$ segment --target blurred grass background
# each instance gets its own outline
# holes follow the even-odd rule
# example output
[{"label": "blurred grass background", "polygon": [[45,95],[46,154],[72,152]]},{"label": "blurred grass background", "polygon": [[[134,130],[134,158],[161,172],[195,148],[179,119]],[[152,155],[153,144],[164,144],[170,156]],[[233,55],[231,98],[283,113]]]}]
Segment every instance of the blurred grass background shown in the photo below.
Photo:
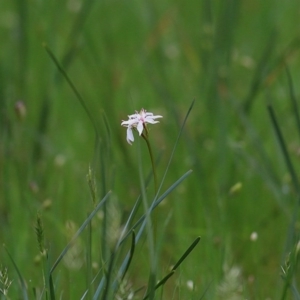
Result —
[{"label": "blurred grass background", "polygon": [[[149,128],[156,157],[161,156],[157,171],[161,179],[181,124],[192,99],[196,100],[163,188],[167,188],[190,168],[194,173],[170,195],[156,212],[159,225],[164,232],[161,259],[162,270],[166,270],[181,255],[196,236],[202,236],[201,243],[185,262],[180,271],[167,285],[166,299],[199,299],[207,288],[206,299],[278,299],[283,287],[280,267],[291,250],[299,229],[299,223],[292,220],[298,193],[293,186],[267,110],[267,104],[273,105],[296,171],[299,163],[299,132],[292,97],[298,98],[300,30],[299,23],[300,6],[297,0],[279,1],[236,0],[222,1],[105,1],[84,0],[40,1],[14,0],[0,3],[0,218],[0,240],[6,245],[27,281],[29,289],[42,286],[38,248],[34,228],[37,210],[42,212],[47,244],[53,261],[93,207],[86,178],[90,166],[95,172],[98,196],[102,198],[110,190],[114,191],[112,203],[106,214],[111,214],[116,223],[109,225],[117,231],[130,211],[140,191],[136,145],[130,146],[126,143],[126,130],[119,125],[127,116],[142,108],[163,116],[161,123]],[[84,292],[84,247],[80,245],[71,262],[65,261],[57,276],[65,299],[76,299]],[[136,287],[147,282],[147,259],[144,253],[146,246],[142,245],[137,251],[139,257],[130,269],[130,280]],[[90,114],[90,118],[45,50],[44,42],[54,54],[81,95]],[[0,264],[8,266],[12,279],[17,277],[4,250],[0,248]],[[101,244],[95,240],[93,251],[95,261],[101,257]],[[143,149],[145,171],[151,167],[147,149]],[[15,279],[10,290],[12,299],[18,289]],[[99,232],[102,218],[100,214],[95,226]],[[190,290],[185,284],[191,279],[195,290]],[[255,232],[258,238],[254,241],[249,237]],[[292,83],[288,79],[286,65],[291,75]],[[166,216],[170,216],[169,223],[164,227]]]}]

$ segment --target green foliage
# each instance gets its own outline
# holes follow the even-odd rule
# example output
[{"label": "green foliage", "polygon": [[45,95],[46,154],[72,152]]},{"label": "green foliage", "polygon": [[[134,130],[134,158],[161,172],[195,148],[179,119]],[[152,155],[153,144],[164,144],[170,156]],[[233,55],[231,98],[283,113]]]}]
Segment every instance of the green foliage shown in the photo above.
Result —
[{"label": "green foliage", "polygon": [[[299,76],[299,4],[297,0],[283,1],[218,0],[214,1],[95,1],[91,0],[33,1],[20,0],[0,2],[0,242],[0,299],[173,299],[299,299],[299,290],[299,144],[300,129],[298,80]],[[126,144],[126,130],[119,125],[133,112],[142,108],[163,116],[159,124],[148,128],[152,155],[150,159],[146,143],[137,136],[132,146]],[[157,186],[153,194],[153,168],[157,175]]]}]

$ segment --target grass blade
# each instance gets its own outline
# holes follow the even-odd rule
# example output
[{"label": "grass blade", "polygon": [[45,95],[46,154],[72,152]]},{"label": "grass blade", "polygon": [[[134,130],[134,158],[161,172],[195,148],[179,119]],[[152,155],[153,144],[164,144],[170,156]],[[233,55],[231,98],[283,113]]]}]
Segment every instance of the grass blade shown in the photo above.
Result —
[{"label": "grass blade", "polygon": [[190,114],[195,103],[195,99],[194,98],[189,108],[182,124],[177,137],[172,151],[170,157],[164,174],[158,189],[157,195],[158,195],[161,189],[167,174],[176,149],[180,138],[182,134],[184,128],[187,120]]},{"label": "grass blade", "polygon": [[50,274],[52,274],[55,269],[62,259],[67,252],[73,245],[74,242],[77,238],[82,232],[101,207],[107,200],[111,193],[109,191],[106,195],[95,208],[89,216],[84,222],[75,234],[71,240],[68,244],[63,250],[52,267],[50,271]]},{"label": "grass blade", "polygon": [[[167,197],[169,193],[175,189],[180,183],[192,173],[192,170],[191,170],[187,172],[172,185],[163,195],[158,198],[154,204],[148,209],[152,211],[154,209]],[[132,226],[131,231],[127,234],[120,240],[119,245],[121,245],[127,238],[133,230],[141,224],[142,224],[140,229],[139,229],[138,233],[135,238],[135,245],[138,242],[142,234],[146,224],[145,215],[145,214]],[[128,253],[122,263],[120,268],[119,269],[118,274],[119,274],[118,278],[122,278],[124,277],[124,273],[129,262],[130,256],[130,254]],[[113,285],[115,289],[118,283],[116,280]],[[137,201],[136,204],[137,206]]]},{"label": "grass blade", "polygon": [[123,280],[127,272],[133,257],[135,249],[135,233],[133,229],[132,234],[132,240],[130,252],[129,254],[129,258],[127,264],[126,264],[124,272],[122,276],[122,280]]},{"label": "grass blade", "polygon": [[[157,289],[161,286],[166,283],[169,278],[176,272],[174,270],[172,271],[168,274],[161,280],[156,284],[155,289],[155,290]],[[144,300],[148,298],[149,298],[149,294],[148,294],[142,299]]]},{"label": "grass blade", "polygon": [[94,295],[92,299],[94,300],[98,300],[101,292],[104,286],[105,281],[105,277],[103,276],[100,282]]},{"label": "grass blade", "polygon": [[[149,207],[148,203],[147,196],[143,174],[143,162],[141,153],[140,140],[139,140],[138,147],[138,159],[139,173],[140,185],[142,197],[142,201],[145,213],[144,214],[145,218],[144,223],[140,231],[145,229],[143,228],[146,227],[147,236],[148,250],[149,259],[150,267],[150,271],[148,283],[148,290],[150,291],[149,296],[151,300],[155,298],[155,282],[157,266],[157,261],[155,253],[155,243],[154,241],[155,229],[156,225],[155,222],[152,222],[151,215],[151,211],[152,211]],[[155,193],[157,192],[156,179],[154,173],[155,189]],[[153,160],[152,153],[150,153],[152,164],[153,165]],[[156,168],[153,166],[154,169]]]},{"label": "grass blade", "polygon": [[54,54],[46,44],[43,44],[43,46],[50,57],[60,72],[66,80],[69,85],[71,89],[74,93],[88,116],[94,128],[95,132],[97,136],[99,135],[98,128],[94,119],[92,116],[92,115],[85,103],[85,102],[73,83],[72,82],[67,74],[64,69],[58,61]]},{"label": "grass blade", "polygon": [[202,294],[199,300],[205,299],[204,298],[205,296],[210,287],[211,283],[212,282],[210,282]]},{"label": "grass blade", "polygon": [[296,122],[298,130],[298,133],[300,137],[300,119],[299,110],[296,97],[295,94],[292,78],[289,70],[287,66],[286,68],[286,72],[288,81],[288,85],[292,107],[292,111],[295,117]]},{"label": "grass blade", "polygon": [[[181,177],[170,187],[155,201],[154,205],[152,205],[151,209],[154,210],[170,193],[185,179],[192,173],[192,170],[190,170],[187,172]],[[133,230],[137,228],[145,219],[145,214],[142,216],[141,216],[139,220],[132,226],[131,230]],[[120,243],[120,244],[124,242],[130,234],[130,232],[123,237]],[[137,235],[140,237],[140,234]]]},{"label": "grass blade", "polygon": [[82,7],[79,12],[70,32],[68,39],[70,44],[68,49],[63,56],[62,61],[62,63],[67,69],[71,63],[74,56],[78,48],[77,43],[78,45],[78,37],[80,37],[80,32],[82,29],[92,9],[93,5],[96,1],[94,0],[86,0],[88,1],[84,1]]},{"label": "grass blade", "polygon": [[268,109],[272,123],[277,137],[282,151],[284,156],[285,161],[289,172],[291,176],[294,187],[298,195],[299,193],[299,182],[294,168],[292,163],[282,134],[276,118],[275,113],[272,106],[270,105],[269,104]]},{"label": "grass blade", "polygon": [[91,222],[89,222],[88,227],[87,243],[86,260],[86,266],[87,264],[86,273],[86,286],[88,294],[88,299],[92,298],[91,297],[91,292],[90,292],[92,277],[92,226]]},{"label": "grass blade", "polygon": [[[114,261],[115,259],[117,248],[116,248],[114,252],[111,255],[108,271],[107,270],[106,282],[103,295],[102,298],[103,300],[107,299],[107,297],[109,294],[109,287],[111,276],[113,272]],[[129,258],[125,267],[125,270],[123,276],[121,280],[123,280],[124,276],[125,276],[128,269],[132,260],[135,248],[135,234],[133,230],[132,233],[132,237],[131,248],[129,254]]]},{"label": "grass blade", "polygon": [[[174,274],[176,270],[186,258],[193,250],[199,242],[200,241],[200,237],[197,237],[195,240],[185,252],[178,261],[172,269],[170,273],[169,273],[161,280],[156,284],[154,289],[156,290],[157,289],[161,286],[165,284],[168,280]],[[148,298],[150,294],[148,294],[142,299],[144,300]]]},{"label": "grass blade", "polygon": [[50,294],[50,298],[51,300],[55,300],[55,287],[54,289],[52,274],[49,274],[49,282]]},{"label": "grass blade", "polygon": [[175,271],[181,264],[186,258],[193,250],[199,242],[201,238],[199,237],[198,236],[195,240],[185,252],[175,265],[172,269],[173,272],[173,270]]},{"label": "grass blade", "polygon": [[287,293],[289,289],[290,288],[295,297],[294,299],[299,299],[297,296],[298,292],[296,287],[294,285],[293,279],[296,275],[299,258],[299,241],[297,241],[292,250],[287,256],[287,259],[284,266],[282,268],[282,276],[284,280],[284,284],[282,294],[280,300],[285,300],[286,298]]},{"label": "grass blade", "polygon": [[24,300],[28,300],[27,290],[25,281],[20,272],[15,262],[7,248],[6,248],[4,244],[4,247],[11,261],[12,262],[17,273],[20,281],[22,293],[23,294],[23,298]]},{"label": "grass blade", "polygon": [[251,110],[253,103],[254,99],[258,93],[261,88],[261,87],[269,72],[267,70],[267,64],[272,54],[272,51],[274,51],[274,47],[276,39],[276,34],[274,31],[270,36],[270,37],[267,43],[260,59],[257,65],[252,81],[250,88],[246,97],[243,104],[243,109],[246,114],[249,114]]}]

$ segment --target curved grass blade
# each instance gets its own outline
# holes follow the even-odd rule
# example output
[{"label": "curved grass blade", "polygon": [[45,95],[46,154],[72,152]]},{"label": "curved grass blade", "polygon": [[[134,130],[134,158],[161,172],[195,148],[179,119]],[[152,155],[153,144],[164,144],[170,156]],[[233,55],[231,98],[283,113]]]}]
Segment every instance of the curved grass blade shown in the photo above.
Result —
[{"label": "curved grass blade", "polygon": [[11,261],[12,262],[17,273],[20,281],[23,297],[24,300],[28,300],[27,290],[25,281],[20,272],[15,262],[10,253],[4,244],[4,249],[5,249]]},{"label": "curved grass blade", "polygon": [[[150,209],[151,209],[151,211],[157,207],[173,189],[177,187],[184,179],[192,173],[192,170],[190,170],[187,172],[179,179],[161,196],[159,198]],[[142,223],[141,227],[138,232],[135,239],[135,245],[138,242],[143,232],[144,228],[146,224],[145,217],[145,213],[133,226],[131,230],[132,231],[133,230]],[[118,278],[122,278],[125,270],[128,263],[129,257],[129,253],[128,253],[122,263],[119,269],[118,274]],[[119,245],[121,245],[127,238],[130,234],[130,232],[124,236],[120,241]],[[117,287],[118,281],[115,281],[113,285],[115,289]]]},{"label": "curved grass blade", "polygon": [[289,70],[287,66],[286,65],[286,70],[288,82],[288,86],[290,95],[290,97],[292,104],[292,111],[295,117],[296,122],[298,130],[299,137],[300,135],[300,119],[299,110],[295,94],[294,87],[291,75]]},{"label": "curved grass blade", "polygon": [[[161,286],[165,284],[170,277],[174,274],[176,270],[187,257],[193,250],[199,242],[200,241],[200,237],[197,237],[195,240],[185,252],[178,261],[172,269],[170,273],[169,273],[161,280],[156,284],[154,289],[156,290],[157,289]],[[144,300],[148,298],[150,294],[148,294],[142,299]]]},{"label": "curved grass blade", "polygon": [[177,137],[173,148],[167,165],[166,169],[160,184],[158,189],[157,194],[154,200],[154,203],[161,189],[167,174],[176,149],[180,138],[186,123],[186,122],[193,107],[195,102],[195,100],[194,98],[189,108],[182,124]]},{"label": "curved grass blade", "polygon": [[50,298],[51,300],[55,300],[55,291],[54,287],[53,282],[52,274],[49,274],[49,284],[50,294]]},{"label": "curved grass blade", "polygon": [[[168,194],[172,192],[184,179],[192,173],[192,170],[190,170],[187,172],[178,180],[161,196],[160,195],[159,199],[154,202],[153,203],[149,209],[151,213],[168,195]],[[144,226],[146,225],[145,214],[136,222],[139,223],[143,222],[141,227],[138,233],[136,238],[136,242],[140,239],[141,235],[142,235]]]},{"label": "curved grass blade", "polygon": [[[181,177],[158,198],[150,208],[152,212],[170,193],[178,186],[178,185],[190,175],[193,171],[191,170],[189,170]],[[142,223],[145,219],[145,215],[144,215],[133,225],[132,229],[134,229]],[[127,235],[126,235],[121,242],[123,242],[127,237]]]},{"label": "curved grass blade", "polygon": [[104,275],[101,280],[99,285],[98,286],[96,291],[92,299],[94,300],[98,300],[101,292],[104,287],[105,279]]},{"label": "curved grass blade", "polygon": [[[128,231],[129,226],[131,222],[135,216],[139,207],[141,203],[141,195],[139,195],[130,213],[129,217],[128,217],[121,234],[120,236],[116,247],[118,248],[123,242],[130,234],[135,227]],[[145,185],[147,188],[150,181],[152,174],[152,172],[150,172],[150,173],[146,180]],[[160,156],[159,159],[161,158]],[[127,235],[126,233],[127,231]]]},{"label": "curved grass blade", "polygon": [[[91,222],[89,222],[88,227],[87,241],[86,243],[87,247],[86,252],[86,286],[88,292],[91,285],[92,275],[92,226]],[[90,295],[92,294],[90,293],[88,293],[88,299],[91,299]]]},{"label": "curved grass blade", "polygon": [[211,283],[212,282],[210,282],[202,294],[199,300],[205,299],[204,298],[205,296],[210,287]]},{"label": "curved grass blade", "polygon": [[127,272],[133,257],[135,249],[135,232],[133,229],[132,234],[132,240],[130,252],[129,254],[129,258],[127,264],[126,264],[124,272],[122,276],[121,280],[123,280]]},{"label": "curved grass blade", "polygon": [[[169,278],[175,273],[175,271],[171,271],[170,273],[166,275],[163,279],[156,284],[154,289],[156,290],[157,289],[161,286],[166,283]],[[150,294],[148,294],[142,299],[144,300],[149,298]]]},{"label": "curved grass blade", "polygon": [[104,276],[106,283],[104,288],[104,292],[102,296],[102,300],[106,300],[108,295],[109,295],[109,286],[111,277],[113,270],[114,262],[116,253],[114,251],[111,255],[109,265],[107,272],[105,272],[105,278]]},{"label": "curved grass blade", "polygon": [[99,133],[98,128],[96,125],[96,123],[91,113],[85,103],[82,97],[78,91],[75,86],[72,82],[62,66],[60,64],[55,56],[48,46],[44,42],[43,46],[50,57],[60,72],[66,80],[72,90],[76,96],[80,103],[84,109],[90,120],[94,128],[96,135],[99,136]]},{"label": "curved grass blade", "polygon": [[52,274],[55,269],[62,259],[67,252],[73,245],[74,242],[77,238],[82,232],[89,223],[94,216],[101,207],[107,200],[111,193],[112,192],[108,192],[106,195],[95,208],[92,212],[84,222],[75,234],[71,240],[68,244],[63,250],[52,267],[50,271],[50,274]]},{"label": "curved grass blade", "polygon": [[134,228],[132,228],[125,236],[126,231],[127,231],[130,224],[138,209],[141,202],[141,196],[139,196],[135,203],[135,204],[128,218],[120,236],[120,238],[118,242],[117,247],[119,247],[123,242],[127,236],[129,236],[132,231],[134,231]]},{"label": "curved grass blade", "polygon": [[[156,229],[152,226],[156,227],[155,221],[153,224],[150,214],[151,214],[151,209],[149,208],[145,186],[143,175],[142,164],[142,157],[140,145],[140,141],[138,144],[138,163],[139,169],[140,187],[142,196],[142,200],[144,209],[144,214],[145,218],[144,223],[140,231],[146,227],[147,240],[149,260],[150,273],[149,275],[148,286],[149,296],[150,300],[153,300],[155,296],[155,285],[156,279],[157,261],[155,253],[154,238],[154,232]],[[155,167],[153,163],[152,150],[151,152],[151,148],[149,151],[150,153],[153,169],[155,185],[155,195],[157,192],[157,186],[155,176],[156,178],[155,171]]]},{"label": "curved grass blade", "polygon": [[[158,198],[151,207],[151,211],[155,209],[173,190],[185,179],[194,171],[190,170],[189,170],[181,177]],[[133,230],[137,228],[145,219],[145,214],[140,217],[140,219],[132,226],[131,230]],[[130,232],[128,232],[122,239],[120,242],[121,245],[127,238],[130,234]]]},{"label": "curved grass blade", "polygon": [[[113,272],[113,267],[116,254],[117,249],[118,250],[117,247],[113,253],[112,253],[109,266],[107,273],[106,280],[106,284],[104,290],[104,292],[102,298],[103,300],[107,299],[107,298],[109,291],[109,287],[111,276]],[[136,232],[132,231],[132,237],[131,248],[129,254],[129,258],[127,262],[127,264],[125,268],[125,271],[121,280],[123,280],[124,277],[131,263],[135,248],[135,233]]]},{"label": "curved grass blade", "polygon": [[284,280],[284,284],[282,294],[280,300],[285,300],[289,289],[291,290],[291,291],[294,295],[294,299],[299,299],[299,297],[297,297],[298,292],[296,286],[294,285],[295,281],[294,282],[293,278],[296,277],[298,264],[300,256],[299,257],[299,252],[298,248],[299,246],[299,242],[297,241],[292,250],[287,257],[287,259],[285,262],[285,266],[282,266],[282,274],[281,276]]},{"label": "curved grass blade", "polygon": [[80,299],[80,300],[84,300],[89,291],[90,290],[86,290],[83,295]]},{"label": "curved grass blade", "polygon": [[243,111],[247,114],[249,114],[252,108],[253,103],[256,96],[260,90],[266,78],[269,74],[271,70],[267,70],[267,65],[274,50],[274,45],[277,38],[276,33],[277,32],[273,32],[270,36],[269,40],[268,40],[264,50],[263,51],[262,55],[259,60],[253,76],[251,85],[243,104]]},{"label": "curved grass blade", "polygon": [[270,39],[264,52],[261,58],[258,63],[250,89],[242,107],[245,113],[249,114],[253,104],[253,100],[264,84],[265,85],[269,85],[271,81],[273,81],[284,68],[286,64],[285,63],[294,53],[299,51],[300,45],[300,39],[297,35],[288,45],[274,60],[271,64],[267,65],[266,63],[270,58],[272,54],[273,49],[275,49],[274,44],[275,38],[277,39],[274,33],[270,35]]},{"label": "curved grass blade", "polygon": [[242,133],[247,135],[259,158],[254,157],[251,153],[243,152],[239,147],[235,147],[236,153],[242,157],[249,165],[253,170],[259,174],[259,175],[269,187],[272,190],[279,205],[285,211],[285,206],[282,200],[280,185],[280,179],[275,170],[274,165],[270,157],[265,148],[265,143],[252,122],[249,116],[241,110],[238,106],[239,105],[235,100],[231,102],[238,115],[245,132]]},{"label": "curved grass blade", "polygon": [[[93,299],[98,299],[99,296],[103,287],[104,287],[104,279],[103,277],[94,295]],[[121,238],[125,231],[129,224],[129,219],[134,215],[134,211],[138,206],[139,201],[140,203],[140,198],[138,198],[135,204],[134,208],[131,213],[128,220],[127,221],[126,225],[124,226],[123,233],[121,234]],[[126,270],[126,264],[128,265],[127,269],[128,269],[130,262],[128,261],[129,257],[131,262],[131,259],[128,254],[124,260],[125,263],[126,261],[125,268]],[[113,284],[113,289],[114,291],[117,287],[117,282],[116,280]],[[116,252],[119,248],[120,244],[120,239],[115,249]],[[132,231],[133,235],[134,233],[134,239],[132,236],[132,243],[134,242],[135,238],[135,234],[133,230]],[[84,294],[81,299],[84,299],[88,291],[88,289]],[[93,282],[95,281],[99,274],[99,272],[94,278],[92,281]],[[118,277],[123,279],[122,276],[118,276]],[[131,251],[133,256],[132,248],[131,246]],[[135,247],[135,244],[134,245]]]},{"label": "curved grass blade", "polygon": [[67,50],[63,56],[62,60],[62,64],[67,68],[71,63],[74,56],[76,52],[76,46],[80,31],[81,31],[89,15],[92,10],[93,4],[97,1],[93,0],[86,0],[88,1],[84,1],[82,7],[77,15],[77,17],[74,22],[68,38],[69,42],[70,40],[70,45],[68,50]]},{"label": "curved grass blade", "polygon": [[175,265],[172,269],[173,272],[173,270],[175,271],[181,264],[186,258],[193,250],[199,242],[201,238],[199,237],[198,236],[195,240],[185,252]]},{"label": "curved grass blade", "polygon": [[294,187],[298,195],[300,191],[298,178],[294,168],[287,150],[286,144],[285,142],[276,118],[275,113],[272,106],[270,105],[269,104],[268,109],[272,123],[277,137],[282,151],[284,156],[285,161],[289,172],[291,176]]},{"label": "curved grass blade", "polygon": [[297,200],[294,205],[293,214],[290,223],[287,239],[286,250],[289,251],[290,246],[293,242],[296,237],[296,225],[300,202],[299,199],[300,194],[300,190],[298,178],[287,150],[287,148],[282,134],[276,118],[275,113],[271,105],[269,105],[268,108],[273,125],[274,128],[285,160],[288,170],[292,179],[292,182],[297,195]]}]

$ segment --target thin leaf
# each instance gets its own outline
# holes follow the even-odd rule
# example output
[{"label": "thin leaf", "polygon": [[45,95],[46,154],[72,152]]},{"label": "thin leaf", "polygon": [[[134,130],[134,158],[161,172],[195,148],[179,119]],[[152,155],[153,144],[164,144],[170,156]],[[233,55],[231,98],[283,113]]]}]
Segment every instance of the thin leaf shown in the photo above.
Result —
[{"label": "thin leaf", "polygon": [[21,286],[22,294],[23,294],[23,298],[24,300],[28,300],[27,290],[25,281],[20,272],[15,262],[10,253],[4,244],[4,247],[10,259],[13,264],[16,271],[18,275]]},{"label": "thin leaf", "polygon": [[104,287],[105,279],[105,277],[103,276],[100,282],[94,295],[92,299],[94,300],[98,300],[101,292]]},{"label": "thin leaf", "polygon": [[195,240],[185,252],[175,265],[175,266],[171,269],[175,271],[186,258],[193,250],[199,242],[201,238],[199,237],[198,236]]},{"label": "thin leaf", "polygon": [[89,222],[88,227],[87,243],[86,258],[86,266],[87,264],[86,273],[86,283],[88,295],[88,299],[91,299],[91,292],[90,292],[92,276],[92,226],[91,222]]},{"label": "thin leaf", "polygon": [[129,254],[129,258],[127,264],[126,264],[124,272],[122,276],[122,280],[123,280],[127,272],[133,257],[135,249],[135,233],[133,229],[132,234],[132,240],[130,252]]},{"label": "thin leaf", "polygon": [[283,153],[286,164],[289,172],[291,176],[294,187],[297,193],[299,194],[299,183],[296,172],[295,171],[288,152],[287,149],[286,144],[285,142],[279,126],[276,118],[275,113],[271,105],[270,106],[269,104],[268,109],[275,132],[279,142],[281,149]]},{"label": "thin leaf", "polygon": [[[152,205],[151,209],[154,210],[169,194],[185,179],[192,173],[192,170],[189,170],[181,177],[170,187],[155,201],[154,205]],[[141,216],[139,220],[132,226],[131,230],[133,230],[137,228],[145,219],[145,214],[142,216]],[[130,232],[123,237],[120,243],[120,244],[124,242],[130,234]]]},{"label": "thin leaf", "polygon": [[[123,262],[125,271],[126,274],[126,272],[129,267],[134,251],[135,244],[133,245],[131,245],[131,247],[130,251],[126,256]],[[99,296],[103,288],[104,288],[105,278],[103,277],[100,282],[95,293],[93,297],[93,299],[98,299]],[[118,283],[119,281],[117,280],[116,279],[112,285],[113,292],[114,291],[117,289]],[[133,230],[132,232],[132,243],[134,243],[135,239],[135,234]],[[115,253],[119,248],[120,244],[120,240],[116,245],[115,249]],[[118,273],[118,278],[122,278],[121,280],[123,279],[122,276],[124,277],[120,271]],[[98,272],[96,276],[94,278],[92,282],[93,283],[96,279],[98,276],[100,272]],[[88,291],[86,291],[84,295],[83,295],[81,299],[84,299],[85,295]],[[135,206],[138,204],[139,198],[135,205]]]},{"label": "thin leaf", "polygon": [[55,288],[54,288],[52,275],[50,272],[49,277],[49,282],[50,294],[50,298],[51,300],[55,300]]},{"label": "thin leaf", "polygon": [[210,288],[211,282],[210,282],[202,294],[199,300],[205,299],[204,298],[204,297],[209,289]]},{"label": "thin leaf", "polygon": [[298,105],[297,100],[295,94],[292,78],[289,70],[287,66],[286,68],[286,72],[288,81],[288,85],[290,96],[290,97],[292,104],[292,111],[295,117],[296,122],[298,130],[299,137],[300,135],[300,118]]},{"label": "thin leaf", "polygon": [[[113,272],[114,262],[118,248],[115,248],[115,251],[111,254],[109,266],[106,276],[106,282],[103,295],[102,298],[103,300],[107,299],[107,297],[109,294],[109,287],[111,276]],[[132,259],[134,253],[135,247],[135,234],[133,230],[132,232],[132,240],[129,258],[127,264],[125,268],[125,271],[122,278],[122,281],[128,269]]]},{"label": "thin leaf", "polygon": [[[150,291],[149,296],[150,300],[153,300],[155,295],[155,282],[157,266],[157,261],[155,253],[154,238],[154,233],[155,229],[153,230],[152,224],[152,220],[150,214],[151,214],[151,210],[148,205],[147,196],[145,185],[142,168],[143,162],[140,144],[140,140],[138,140],[138,161],[139,171],[140,185],[142,197],[142,201],[144,208],[145,213],[144,214],[145,218],[144,223],[140,231],[146,227],[147,238],[149,259],[150,271],[148,283],[148,290]],[[157,192],[155,169],[153,158],[151,149],[150,151],[149,149],[152,162],[154,176],[155,186],[155,193]],[[154,222],[154,228],[156,225]],[[149,143],[148,146],[149,148]]]},{"label": "thin leaf", "polygon": [[243,109],[246,114],[249,114],[251,110],[253,103],[253,102],[263,83],[270,71],[267,70],[267,65],[273,52],[275,47],[274,46],[276,39],[276,32],[273,32],[270,36],[264,49],[261,57],[258,62],[256,69],[254,73],[251,85],[243,104]]},{"label": "thin leaf", "polygon": [[[169,273],[161,280],[156,284],[154,290],[158,289],[161,286],[165,284],[170,277],[174,274],[176,270],[180,265],[193,250],[199,242],[200,241],[200,237],[197,237],[195,240],[185,252],[178,261],[172,269],[170,273]],[[143,300],[147,299],[150,295],[150,293],[148,293],[143,299]]]},{"label": "thin leaf", "polygon": [[[170,277],[175,273],[175,270],[172,271],[168,274],[160,281],[156,284],[155,289],[155,290],[159,288],[161,285],[165,284]],[[151,294],[147,294],[143,299],[144,300],[150,297],[148,296]]]},{"label": "thin leaf", "polygon": [[78,11],[77,17],[74,22],[68,38],[67,38],[70,42],[69,48],[65,53],[62,59],[62,63],[67,69],[70,64],[76,52],[78,37],[80,37],[80,31],[83,29],[85,21],[86,21],[89,15],[92,10],[93,4],[97,1],[93,0],[86,0],[88,1],[84,1],[82,7],[79,12]]},{"label": "thin leaf", "polygon": [[94,128],[96,135],[99,135],[98,128],[96,125],[96,123],[91,113],[85,103],[85,102],[73,83],[72,82],[67,74],[64,69],[58,61],[54,54],[53,53],[48,46],[44,43],[43,46],[50,57],[60,72],[66,80],[72,90],[76,96],[80,103],[84,109],[90,120]]},{"label": "thin leaf", "polygon": [[101,207],[107,200],[110,195],[110,193],[109,191],[106,195],[95,208],[89,216],[84,222],[75,234],[71,240],[68,244],[63,250],[52,267],[50,271],[50,274],[52,274],[55,269],[64,256],[71,247],[73,246],[74,242],[77,238],[82,232],[89,223],[94,216]]},{"label": "thin leaf", "polygon": [[194,98],[188,110],[181,127],[180,129],[177,137],[173,148],[167,165],[165,172],[161,181],[160,185],[158,189],[157,195],[158,195],[161,189],[167,174],[170,166],[176,149],[180,138],[182,134],[184,128],[187,120],[189,116],[190,112],[191,112],[195,102],[195,100]]},{"label": "thin leaf", "polygon": [[109,295],[109,288],[110,280],[113,270],[114,262],[116,253],[114,251],[111,255],[109,265],[108,270],[105,275],[106,283],[104,288],[104,292],[102,296],[102,300],[106,300],[108,295]]}]

